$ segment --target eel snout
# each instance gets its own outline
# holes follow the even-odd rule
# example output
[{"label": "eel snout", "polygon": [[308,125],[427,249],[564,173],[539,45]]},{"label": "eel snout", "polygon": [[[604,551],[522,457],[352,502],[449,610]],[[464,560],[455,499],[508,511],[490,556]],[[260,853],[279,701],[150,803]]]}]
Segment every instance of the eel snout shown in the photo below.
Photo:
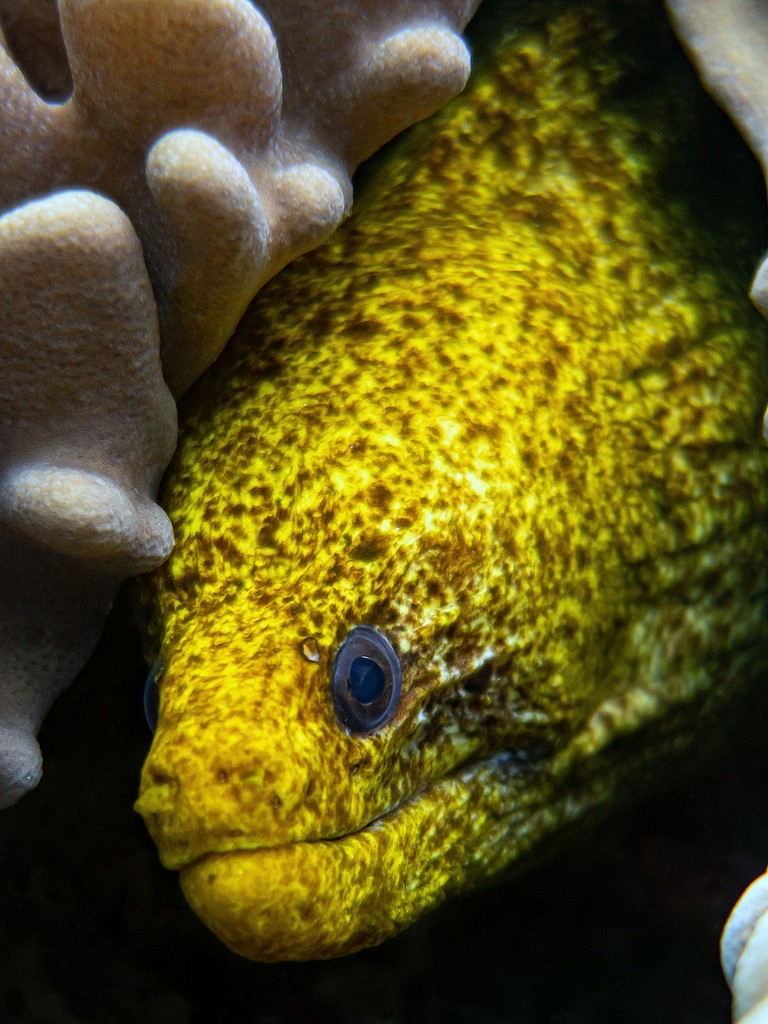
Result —
[{"label": "eel snout", "polygon": [[[181,884],[188,902],[207,926],[238,954],[260,961],[321,959],[351,953],[394,935],[438,903],[484,874],[489,861],[503,866],[517,844],[509,841],[517,820],[514,803],[500,802],[500,795],[509,788],[510,765],[502,756],[484,761],[439,781],[358,831],[326,840],[298,842],[268,849],[248,850],[205,856],[180,871]],[[489,832],[497,839],[488,846]]]}]

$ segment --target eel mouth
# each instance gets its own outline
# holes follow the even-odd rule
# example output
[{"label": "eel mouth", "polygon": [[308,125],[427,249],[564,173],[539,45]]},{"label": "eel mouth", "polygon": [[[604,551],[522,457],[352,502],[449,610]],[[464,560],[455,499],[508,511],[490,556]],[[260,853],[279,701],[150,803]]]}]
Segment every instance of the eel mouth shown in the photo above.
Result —
[{"label": "eel mouth", "polygon": [[604,749],[588,727],[555,755],[547,748],[500,752],[465,763],[357,831],[333,838],[300,840],[283,845],[209,852],[180,867],[180,881],[188,902],[205,924],[233,951],[252,960],[267,961],[324,959],[351,953],[390,938],[453,895],[466,890],[512,866],[523,867],[539,847],[592,812],[632,793],[666,745],[660,742],[650,748],[635,736],[618,751],[612,743]]},{"label": "eel mouth", "polygon": [[188,902],[205,924],[234,951],[250,959],[265,961],[322,959],[350,953],[390,938],[450,895],[500,870],[517,856],[531,834],[531,808],[525,809],[531,774],[505,754],[467,766],[437,782],[358,831],[335,838],[300,841],[280,846],[207,853],[180,869],[181,884]]}]

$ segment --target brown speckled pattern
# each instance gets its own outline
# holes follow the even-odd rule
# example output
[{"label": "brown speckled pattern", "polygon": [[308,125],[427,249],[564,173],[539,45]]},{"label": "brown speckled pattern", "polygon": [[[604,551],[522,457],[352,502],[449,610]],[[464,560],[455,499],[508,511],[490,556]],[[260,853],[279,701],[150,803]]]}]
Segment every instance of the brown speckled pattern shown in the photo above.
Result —
[{"label": "brown speckled pattern", "polygon": [[[665,195],[660,183],[675,152],[675,107],[652,90],[628,103],[608,5],[559,8],[497,39],[463,98],[394,147],[370,176],[354,217],[327,246],[292,266],[261,293],[222,361],[190,397],[164,500],[177,532],[177,550],[152,583],[153,632],[161,639],[161,716],[137,803],[169,867],[181,868],[185,894],[204,920],[238,952],[259,959],[329,957],[380,941],[444,897],[495,872],[601,801],[661,750],[680,743],[690,721],[764,666],[768,457],[760,443],[760,416],[767,397],[766,328],[716,262],[715,246]],[[385,631],[401,655],[404,693],[394,720],[375,736],[351,737],[338,726],[329,695],[334,651],[351,627],[362,622]],[[309,637],[320,650],[316,663],[301,653]]]}]

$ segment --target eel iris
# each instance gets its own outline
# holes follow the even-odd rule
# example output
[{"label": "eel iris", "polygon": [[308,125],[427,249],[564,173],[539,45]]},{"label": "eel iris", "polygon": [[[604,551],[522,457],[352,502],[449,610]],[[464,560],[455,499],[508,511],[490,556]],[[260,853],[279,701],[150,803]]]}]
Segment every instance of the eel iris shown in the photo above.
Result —
[{"label": "eel iris", "polygon": [[[613,2],[491,5],[475,31],[476,70],[464,96],[398,141],[367,170],[354,215],[326,246],[292,265],[260,293],[224,356],[183,403],[180,447],[163,492],[178,542],[169,562],[147,581],[143,602],[159,694],[159,719],[136,805],[194,909],[233,950],[257,960],[329,957],[382,941],[446,898],[522,860],[587,812],[615,800],[767,666],[768,456],[760,444],[760,417],[768,396],[765,326],[746,300],[724,247],[681,187],[700,97],[697,85],[670,43],[659,6]],[[640,52],[651,39],[669,61]]]}]

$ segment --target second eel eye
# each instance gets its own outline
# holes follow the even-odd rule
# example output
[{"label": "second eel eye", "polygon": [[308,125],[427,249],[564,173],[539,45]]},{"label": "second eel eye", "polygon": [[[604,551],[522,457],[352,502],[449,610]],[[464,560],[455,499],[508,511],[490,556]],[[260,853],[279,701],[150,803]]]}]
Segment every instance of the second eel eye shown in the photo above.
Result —
[{"label": "second eel eye", "polygon": [[393,646],[382,633],[370,626],[358,626],[351,629],[337,651],[333,666],[332,691],[335,710],[339,722],[353,733],[370,733],[380,728],[391,720],[399,701],[402,679],[400,662]]},{"label": "second eel eye", "polygon": [[159,714],[159,695],[157,683],[157,676],[161,666],[159,658],[153,665],[148,674],[145,684],[143,695],[143,705],[145,717],[148,725],[152,733],[156,732]]}]

